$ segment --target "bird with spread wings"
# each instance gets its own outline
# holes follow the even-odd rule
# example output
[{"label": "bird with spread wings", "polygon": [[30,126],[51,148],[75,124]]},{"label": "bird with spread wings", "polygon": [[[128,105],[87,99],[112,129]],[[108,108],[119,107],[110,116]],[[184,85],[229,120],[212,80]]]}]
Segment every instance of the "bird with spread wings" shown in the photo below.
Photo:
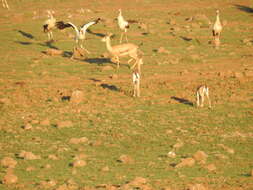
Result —
[{"label": "bird with spread wings", "polygon": [[76,31],[76,38],[75,38],[77,46],[83,49],[88,53],[91,53],[88,50],[83,47],[83,44],[86,37],[85,35],[88,28],[93,25],[98,23],[100,20],[100,18],[99,18],[95,20],[87,23],[81,26],[80,29],[72,23],[70,22],[65,23],[62,21],[60,21],[56,22],[56,27],[61,30],[66,28],[71,27]]}]

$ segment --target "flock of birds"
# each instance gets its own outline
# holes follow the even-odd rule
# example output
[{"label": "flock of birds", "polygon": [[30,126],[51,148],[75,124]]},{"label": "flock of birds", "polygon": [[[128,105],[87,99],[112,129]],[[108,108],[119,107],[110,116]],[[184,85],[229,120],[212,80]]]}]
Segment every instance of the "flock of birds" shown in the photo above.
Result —
[{"label": "flock of birds", "polygon": [[[122,15],[122,11],[123,10],[119,9],[119,13],[117,19],[119,28],[121,29],[120,44],[118,45],[112,46],[110,40],[112,34],[107,35],[101,40],[106,43],[106,47],[109,52],[117,63],[117,68],[119,68],[120,61],[119,58],[125,56],[129,56],[128,65],[131,61],[135,60],[135,62],[131,68],[133,71],[132,77],[134,88],[134,92],[133,96],[140,97],[140,84],[141,72],[140,67],[143,63],[142,57],[143,53],[140,51],[138,46],[132,43],[128,43],[121,44],[124,36],[127,43],[128,42],[127,33],[128,28],[129,30],[129,22],[125,20]],[[88,28],[93,25],[97,24],[101,19],[99,18],[83,25],[79,28],[71,22],[56,21],[54,17],[54,11],[47,10],[48,16],[49,17],[44,23],[43,28],[45,33],[47,33],[49,41],[53,41],[53,29],[56,28],[62,30],[70,27],[74,29],[76,33],[75,39],[77,47],[78,47],[84,50],[88,53],[91,53],[86,49],[84,48],[83,44],[86,37],[85,35]],[[212,29],[212,33],[214,38],[214,44],[217,49],[220,45],[220,38],[223,27],[220,21],[219,10],[216,10],[216,20],[214,24]],[[209,89],[206,85],[202,85],[197,88],[196,95],[197,98],[196,103],[197,107],[203,107],[204,97],[206,96],[208,100],[209,106],[211,109],[211,102],[209,96]],[[2,0],[3,7],[9,9],[9,4],[8,6],[7,0]]]}]

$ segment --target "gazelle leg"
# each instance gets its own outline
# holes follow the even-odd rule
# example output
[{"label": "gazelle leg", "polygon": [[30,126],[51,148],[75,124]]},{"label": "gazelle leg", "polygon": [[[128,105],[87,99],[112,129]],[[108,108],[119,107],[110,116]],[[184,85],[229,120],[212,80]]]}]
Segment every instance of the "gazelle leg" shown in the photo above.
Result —
[{"label": "gazelle leg", "polygon": [[137,85],[136,89],[137,87],[137,97],[140,97],[140,81],[138,81],[136,85]]},{"label": "gazelle leg", "polygon": [[209,97],[209,92],[207,90],[206,95],[208,100],[209,108],[211,108],[211,101]]},{"label": "gazelle leg", "polygon": [[199,107],[200,99],[198,91],[196,94],[196,103],[197,107]]},{"label": "gazelle leg", "polygon": [[126,42],[128,42],[127,33],[125,31]]},{"label": "gazelle leg", "polygon": [[204,105],[204,93],[201,97],[201,107],[205,106]]},{"label": "gazelle leg", "polygon": [[124,34],[122,31],[120,39],[120,45],[122,43],[122,39]]},{"label": "gazelle leg", "polygon": [[120,57],[116,56],[117,68],[118,70],[119,68],[119,64],[120,60],[119,62],[119,58]]}]

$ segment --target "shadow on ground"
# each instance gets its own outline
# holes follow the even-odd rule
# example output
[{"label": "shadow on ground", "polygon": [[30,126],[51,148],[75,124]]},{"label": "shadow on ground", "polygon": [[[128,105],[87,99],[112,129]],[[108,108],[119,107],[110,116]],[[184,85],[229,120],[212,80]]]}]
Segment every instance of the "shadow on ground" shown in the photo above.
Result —
[{"label": "shadow on ground", "polygon": [[253,8],[247,6],[235,4],[234,6],[238,9],[245,12],[249,13],[253,13]]},{"label": "shadow on ground", "polygon": [[100,85],[102,88],[107,89],[114,91],[119,91],[119,90],[115,85],[111,85],[103,83],[103,84]]},{"label": "shadow on ground", "polygon": [[84,59],[84,61],[89,63],[92,64],[96,64],[101,65],[105,63],[112,63],[110,59],[108,58],[86,58],[88,59]]},{"label": "shadow on ground", "polygon": [[177,101],[177,102],[191,106],[193,106],[193,103],[190,101],[186,99],[180,98],[173,96],[170,98]]}]

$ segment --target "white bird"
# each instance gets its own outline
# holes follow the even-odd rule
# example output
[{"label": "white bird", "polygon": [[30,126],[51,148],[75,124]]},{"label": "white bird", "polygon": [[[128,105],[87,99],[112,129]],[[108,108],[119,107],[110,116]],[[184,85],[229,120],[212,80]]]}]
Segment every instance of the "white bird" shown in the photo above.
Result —
[{"label": "white bird", "polygon": [[220,20],[219,14],[219,10],[216,10],[216,19],[215,23],[213,27],[213,35],[215,38],[219,38],[222,30],[222,26]]},{"label": "white bird", "polygon": [[57,22],[56,25],[57,28],[62,30],[63,29],[70,27],[72,27],[76,32],[76,36],[75,41],[76,39],[76,44],[83,49],[88,53],[90,52],[83,47],[83,43],[86,37],[85,35],[87,30],[90,26],[98,23],[100,19],[100,18],[97,19],[81,26],[80,29],[80,31],[73,23],[69,22],[65,23],[62,21]]},{"label": "white bird", "polygon": [[51,41],[53,40],[53,34],[52,30],[54,29],[56,24],[56,20],[53,15],[54,13],[54,11],[47,10],[49,11],[47,11],[49,19],[47,19],[44,23],[43,27],[45,34],[46,32],[48,36],[48,40]]},{"label": "white bird", "polygon": [[119,9],[119,14],[117,18],[119,27],[123,32],[121,33],[120,42],[121,44],[124,33],[125,35],[127,43],[128,41],[127,36],[126,32],[127,34],[127,30],[129,27],[129,23],[123,18],[121,9]]},{"label": "white bird", "polygon": [[9,8],[7,0],[2,0],[2,2],[3,8],[7,8],[9,11]]}]

